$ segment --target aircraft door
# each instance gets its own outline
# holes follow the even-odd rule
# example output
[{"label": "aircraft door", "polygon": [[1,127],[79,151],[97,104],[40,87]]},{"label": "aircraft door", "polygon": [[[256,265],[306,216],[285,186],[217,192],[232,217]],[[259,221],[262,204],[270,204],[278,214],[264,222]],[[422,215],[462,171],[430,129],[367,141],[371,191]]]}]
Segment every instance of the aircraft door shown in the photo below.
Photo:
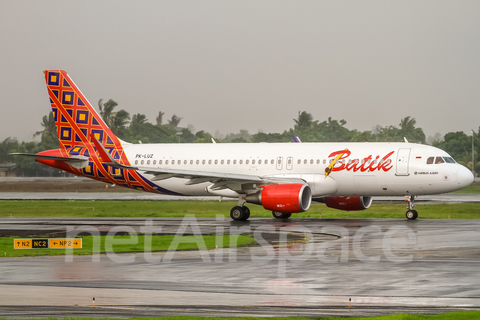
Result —
[{"label": "aircraft door", "polygon": [[287,165],[286,165],[288,170],[292,170],[293,164],[293,157],[289,156],[291,157],[287,157]]},{"label": "aircraft door", "polygon": [[276,166],[277,170],[282,170],[283,166],[283,157],[277,157],[277,164]]},{"label": "aircraft door", "polygon": [[397,158],[396,171],[396,175],[399,176],[408,176],[409,174],[409,160],[411,149],[409,148],[402,148],[398,150]]}]

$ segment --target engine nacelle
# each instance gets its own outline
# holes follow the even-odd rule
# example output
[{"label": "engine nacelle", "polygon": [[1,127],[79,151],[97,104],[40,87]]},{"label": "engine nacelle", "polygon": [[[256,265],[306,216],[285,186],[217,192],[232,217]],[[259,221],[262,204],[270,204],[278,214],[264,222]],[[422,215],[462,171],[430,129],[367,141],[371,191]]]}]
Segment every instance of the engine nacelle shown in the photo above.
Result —
[{"label": "engine nacelle", "polygon": [[310,208],[312,195],[310,187],[306,184],[282,184],[278,185],[271,185],[263,186],[259,192],[252,194],[246,195],[246,202],[262,205],[267,210],[289,213],[293,213],[304,212]]},{"label": "engine nacelle", "polygon": [[337,196],[339,197],[324,197],[322,201],[329,207],[332,208],[347,211],[358,211],[367,209],[371,206],[372,202],[372,197],[355,196],[349,197]]}]

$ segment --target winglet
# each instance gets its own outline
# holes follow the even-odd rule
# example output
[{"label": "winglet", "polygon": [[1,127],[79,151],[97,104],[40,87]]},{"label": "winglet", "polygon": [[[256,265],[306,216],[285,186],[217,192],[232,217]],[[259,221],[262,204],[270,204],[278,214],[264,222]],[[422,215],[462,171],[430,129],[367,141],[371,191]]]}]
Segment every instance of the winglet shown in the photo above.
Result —
[{"label": "winglet", "polygon": [[300,138],[296,135],[294,133],[293,138],[296,143],[301,143],[301,142]]}]

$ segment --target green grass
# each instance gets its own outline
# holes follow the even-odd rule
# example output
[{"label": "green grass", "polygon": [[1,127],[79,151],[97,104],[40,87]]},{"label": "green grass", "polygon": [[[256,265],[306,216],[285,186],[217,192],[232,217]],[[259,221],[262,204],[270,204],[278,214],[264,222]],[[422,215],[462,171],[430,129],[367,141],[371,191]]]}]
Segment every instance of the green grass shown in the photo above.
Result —
[{"label": "green grass", "polygon": [[[15,217],[135,217],[139,218],[158,217],[183,217],[187,214],[192,214],[199,218],[211,218],[221,215],[228,218],[230,210],[236,203],[235,201],[225,201],[221,202],[215,201],[46,201],[26,200],[20,201],[9,200],[0,202],[0,217],[7,217],[11,214]],[[368,210],[347,212],[329,208],[322,204],[313,204],[307,212],[294,214],[291,218],[320,218],[350,218],[385,218],[404,219],[406,210],[405,204],[374,204]],[[480,203],[465,203],[460,204],[418,205],[414,208],[419,212],[419,218],[438,219],[464,219],[480,219]],[[272,218],[271,212],[265,210],[259,205],[248,205],[251,211],[251,217],[261,217]]]},{"label": "green grass", "polygon": [[[151,236],[151,240],[146,239],[148,244],[151,241],[151,251],[167,251],[174,240],[178,245],[176,250],[200,249],[214,249],[217,244],[219,248],[224,247],[247,245],[254,243],[255,239],[249,236],[235,235],[223,235],[223,243],[221,237],[217,240],[215,235],[207,235],[202,237],[206,247],[202,247],[201,236],[185,236],[164,235],[160,236]],[[4,237],[0,239],[0,248],[1,256],[13,257],[26,256],[42,256],[65,255],[66,249],[14,249],[13,246],[14,239],[19,237]],[[129,236],[119,236],[109,237],[108,241],[114,240],[112,248],[114,252],[144,252],[146,235],[138,235],[138,241]],[[93,253],[106,253],[105,242],[107,236],[83,236],[82,239],[83,243],[81,249],[74,249],[72,254],[79,255],[90,255]],[[93,245],[99,241],[100,246],[99,250],[95,250],[96,246]]]},{"label": "green grass", "polygon": [[[473,320],[480,319],[480,311],[462,311],[458,312],[454,312],[436,315],[422,315],[408,314],[390,315],[374,317],[350,317],[346,318],[342,317],[314,317],[310,318],[290,317],[273,317],[267,319],[276,320],[310,320],[314,319],[323,320],[336,320],[340,319],[359,320],[454,320],[458,319],[467,320]],[[266,318],[252,317],[234,317],[230,318],[222,317],[217,318],[213,317],[182,316],[175,317],[144,317],[128,318],[131,320],[233,320],[263,320]],[[78,320],[115,320],[108,318],[74,318]],[[46,318],[37,320],[50,320],[51,318],[47,319]],[[73,319],[66,316],[65,319]],[[15,319],[18,320],[28,320],[26,319]]]}]

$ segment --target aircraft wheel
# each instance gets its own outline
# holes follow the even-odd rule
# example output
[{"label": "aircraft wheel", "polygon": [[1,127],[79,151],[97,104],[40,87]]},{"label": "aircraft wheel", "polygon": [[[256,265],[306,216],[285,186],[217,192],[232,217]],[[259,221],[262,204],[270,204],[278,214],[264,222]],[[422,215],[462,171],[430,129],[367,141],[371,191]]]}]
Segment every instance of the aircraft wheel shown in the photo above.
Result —
[{"label": "aircraft wheel", "polygon": [[418,216],[418,212],[415,210],[408,210],[406,213],[406,218],[409,220],[415,220]]},{"label": "aircraft wheel", "polygon": [[231,209],[230,214],[231,218],[236,221],[245,220],[246,220],[246,210],[239,206],[236,206]]},{"label": "aircraft wheel", "polygon": [[274,218],[279,219],[286,219],[290,218],[291,214],[292,213],[288,213],[282,212],[272,211],[272,214]]},{"label": "aircraft wheel", "polygon": [[244,206],[241,208],[243,208],[245,215],[245,219],[243,220],[248,220],[250,216],[250,209],[248,207]]}]

